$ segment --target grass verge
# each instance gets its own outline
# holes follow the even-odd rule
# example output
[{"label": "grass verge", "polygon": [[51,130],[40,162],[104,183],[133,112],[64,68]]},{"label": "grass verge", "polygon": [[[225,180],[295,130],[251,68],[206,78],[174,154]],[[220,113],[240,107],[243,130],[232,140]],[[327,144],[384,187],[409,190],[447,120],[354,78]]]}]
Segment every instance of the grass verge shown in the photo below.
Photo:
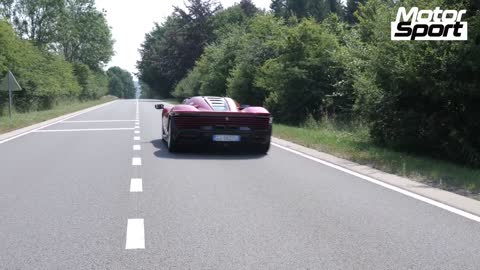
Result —
[{"label": "grass verge", "polygon": [[12,113],[12,119],[9,118],[8,114],[0,117],[0,134],[24,127],[44,121],[66,114],[81,110],[87,108],[104,103],[117,99],[111,96],[107,96],[101,98],[101,99],[83,102],[72,102],[64,103],[53,108],[49,110],[39,111],[24,113]]},{"label": "grass verge", "polygon": [[274,136],[306,146],[324,152],[387,172],[402,176],[463,195],[480,200],[480,170],[460,165],[446,161],[399,152],[386,148],[375,145],[371,140],[368,134],[368,129],[364,127],[336,127],[331,124],[320,124],[314,127],[297,127],[278,124],[275,124],[273,130]]}]

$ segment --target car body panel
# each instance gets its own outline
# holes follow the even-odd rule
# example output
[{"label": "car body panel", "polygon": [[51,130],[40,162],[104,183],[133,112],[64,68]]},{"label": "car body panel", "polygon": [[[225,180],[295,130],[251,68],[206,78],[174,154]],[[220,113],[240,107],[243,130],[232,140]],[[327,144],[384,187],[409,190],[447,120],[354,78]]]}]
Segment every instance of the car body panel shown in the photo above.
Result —
[{"label": "car body panel", "polygon": [[[235,144],[250,145],[268,151],[272,129],[272,121],[271,114],[264,107],[241,107],[237,101],[227,97],[208,97],[199,96],[186,99],[181,104],[169,106],[164,106],[162,114],[163,120],[163,130],[164,138],[167,142],[171,139],[177,144],[201,145],[210,144]],[[214,138],[237,138],[239,135],[240,141],[224,142],[215,142],[213,139],[215,135],[227,135],[225,136],[217,136]]]}]

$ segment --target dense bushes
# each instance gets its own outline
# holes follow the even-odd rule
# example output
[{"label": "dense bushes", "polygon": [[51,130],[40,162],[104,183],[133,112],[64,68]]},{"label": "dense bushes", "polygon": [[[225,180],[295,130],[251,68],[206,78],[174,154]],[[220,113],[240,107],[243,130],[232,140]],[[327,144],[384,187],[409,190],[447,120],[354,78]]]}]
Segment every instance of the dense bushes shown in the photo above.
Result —
[{"label": "dense bushes", "polygon": [[[30,41],[20,39],[13,30],[9,23],[4,21],[0,21],[0,61],[0,74],[3,78],[7,71],[11,70],[24,90],[14,93],[14,106],[17,111],[22,112],[48,109],[57,103],[64,100],[81,99],[95,99],[107,94],[107,83],[108,79],[103,71],[93,71],[86,65],[79,63],[72,64],[64,60],[61,56],[43,51],[30,43]],[[1,92],[0,108],[4,108],[8,105],[6,92]],[[0,109],[0,115],[4,110]]]},{"label": "dense bushes", "polygon": [[[372,1],[360,9],[360,22],[358,28],[361,38],[360,47],[366,51],[361,62],[362,68],[358,68],[354,75],[357,80],[355,87],[358,96],[356,109],[364,114],[371,125],[371,134],[378,142],[401,149],[427,152],[439,157],[445,157],[478,166],[480,165],[480,113],[478,106],[480,99],[480,15],[474,13],[473,7],[462,6],[471,12],[466,18],[469,22],[469,42],[393,42],[382,37],[390,35],[390,30],[384,26],[384,22],[394,20],[396,8],[386,5],[381,1]],[[432,9],[437,6],[448,7],[439,2],[427,1],[411,1],[410,4]],[[378,14],[368,18],[367,14]],[[450,7],[457,9],[456,5]]]},{"label": "dense bushes", "polygon": [[[361,121],[370,127],[371,136],[377,143],[406,151],[419,152],[480,167],[480,93],[480,12],[474,1],[460,0],[446,2],[442,1],[410,0],[396,1],[370,0],[366,1],[349,1],[348,14],[340,15],[336,12],[317,11],[313,18],[301,18],[309,15],[304,6],[297,6],[291,1],[273,1],[273,13],[277,16],[255,12],[256,16],[238,16],[238,5],[213,15],[227,22],[223,27],[216,24],[218,36],[209,44],[185,77],[169,90],[173,96],[181,98],[194,95],[228,95],[243,103],[266,106],[275,116],[276,121],[291,123],[300,123],[306,120],[339,117],[353,121]],[[468,9],[465,18],[469,24],[469,40],[465,42],[435,41],[390,41],[390,22],[394,21],[399,6],[433,9],[438,6],[444,9]]]},{"label": "dense bushes", "polygon": [[[324,25],[319,24],[312,20],[304,20],[300,22],[292,18],[288,26],[283,20],[270,16],[259,16],[251,20],[247,26],[233,28],[231,33],[217,43],[207,47],[194,68],[184,79],[178,83],[173,95],[180,98],[198,94],[203,95],[228,95],[242,103],[254,105],[266,105],[275,115],[277,120],[287,122],[295,122],[304,121],[308,115],[320,116],[332,106],[327,100],[343,94],[337,80],[343,76],[343,69],[335,54],[340,46],[336,36]],[[330,20],[337,20],[335,16]]]},{"label": "dense bushes", "polygon": [[[28,41],[24,41],[17,37],[11,26],[6,21],[0,21],[0,56],[0,74],[3,78],[7,71],[11,70],[24,90],[20,92],[15,93],[15,106],[18,111],[25,111],[49,108],[56,102],[60,100],[77,97],[81,93],[81,88],[74,74],[73,65],[65,61],[60,57],[42,52]],[[3,108],[7,103],[6,98],[2,98],[1,101]],[[3,97],[7,94],[3,91]]]}]

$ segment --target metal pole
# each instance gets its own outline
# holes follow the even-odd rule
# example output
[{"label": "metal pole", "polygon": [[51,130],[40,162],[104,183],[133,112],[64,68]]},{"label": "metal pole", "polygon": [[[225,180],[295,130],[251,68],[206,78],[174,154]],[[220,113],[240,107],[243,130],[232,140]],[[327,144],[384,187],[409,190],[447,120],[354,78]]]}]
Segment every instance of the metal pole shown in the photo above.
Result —
[{"label": "metal pole", "polygon": [[9,94],[9,115],[11,121],[12,115],[12,89],[10,79],[10,70],[7,74],[7,86]]}]

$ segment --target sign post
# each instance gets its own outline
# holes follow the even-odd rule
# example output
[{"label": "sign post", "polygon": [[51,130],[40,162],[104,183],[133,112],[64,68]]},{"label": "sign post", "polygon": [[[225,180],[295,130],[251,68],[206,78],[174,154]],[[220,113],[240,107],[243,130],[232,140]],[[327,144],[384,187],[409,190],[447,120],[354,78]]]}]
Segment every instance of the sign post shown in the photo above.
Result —
[{"label": "sign post", "polygon": [[13,97],[13,91],[18,91],[22,90],[22,89],[15,78],[11,71],[8,71],[6,76],[5,77],[1,82],[0,86],[0,90],[4,91],[8,91],[9,99],[9,112],[10,120],[12,117]]}]

